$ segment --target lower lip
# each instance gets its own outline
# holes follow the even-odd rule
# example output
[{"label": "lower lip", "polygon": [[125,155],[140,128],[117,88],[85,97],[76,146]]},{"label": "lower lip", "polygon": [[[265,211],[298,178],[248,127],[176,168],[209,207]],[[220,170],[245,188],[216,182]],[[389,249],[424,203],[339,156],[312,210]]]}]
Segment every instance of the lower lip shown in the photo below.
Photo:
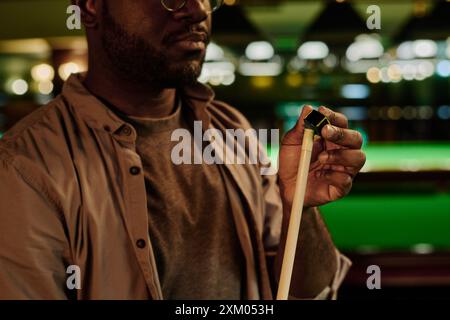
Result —
[{"label": "lower lip", "polygon": [[200,41],[193,41],[187,40],[183,40],[175,43],[175,45],[181,49],[188,50],[205,50],[206,46],[204,42]]}]

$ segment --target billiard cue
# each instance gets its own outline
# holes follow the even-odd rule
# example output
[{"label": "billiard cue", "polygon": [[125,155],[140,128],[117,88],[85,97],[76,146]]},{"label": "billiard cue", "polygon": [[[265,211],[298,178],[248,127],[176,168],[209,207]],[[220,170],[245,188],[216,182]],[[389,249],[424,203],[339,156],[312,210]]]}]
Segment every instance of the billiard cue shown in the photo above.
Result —
[{"label": "billiard cue", "polygon": [[287,300],[289,296],[289,292],[294,264],[301,223],[304,202],[311,158],[314,141],[314,134],[320,134],[322,128],[329,123],[328,119],[323,115],[318,112],[313,110],[305,119],[305,127],[301,149],[300,161],[298,165],[297,177],[293,202],[291,210],[284,254],[282,264],[278,290],[276,300]]}]

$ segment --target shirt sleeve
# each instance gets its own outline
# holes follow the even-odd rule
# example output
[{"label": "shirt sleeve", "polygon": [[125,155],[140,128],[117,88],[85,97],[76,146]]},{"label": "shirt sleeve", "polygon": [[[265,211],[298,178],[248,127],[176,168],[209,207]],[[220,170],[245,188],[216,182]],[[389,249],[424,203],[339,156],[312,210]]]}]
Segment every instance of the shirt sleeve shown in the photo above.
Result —
[{"label": "shirt sleeve", "polygon": [[31,299],[67,299],[66,282],[66,270],[64,256],[67,256],[68,248],[62,220],[59,212],[45,196],[45,191],[32,185],[33,179],[25,178],[12,164],[0,159],[0,299],[26,300]]},{"label": "shirt sleeve", "polygon": [[344,280],[352,264],[350,260],[336,249],[337,265],[337,270],[334,276],[333,280],[331,284],[325,288],[315,297],[311,299],[300,299],[289,295],[289,300],[336,300],[337,298],[338,291]]}]

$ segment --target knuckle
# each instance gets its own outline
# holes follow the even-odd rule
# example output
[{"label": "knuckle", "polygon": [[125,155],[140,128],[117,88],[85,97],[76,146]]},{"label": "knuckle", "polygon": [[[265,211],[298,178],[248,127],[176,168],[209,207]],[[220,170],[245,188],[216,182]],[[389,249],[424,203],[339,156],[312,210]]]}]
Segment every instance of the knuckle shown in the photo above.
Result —
[{"label": "knuckle", "polygon": [[345,136],[345,134],[344,129],[340,128],[341,127],[336,127],[337,132],[336,137],[336,141],[340,141],[344,140]]}]

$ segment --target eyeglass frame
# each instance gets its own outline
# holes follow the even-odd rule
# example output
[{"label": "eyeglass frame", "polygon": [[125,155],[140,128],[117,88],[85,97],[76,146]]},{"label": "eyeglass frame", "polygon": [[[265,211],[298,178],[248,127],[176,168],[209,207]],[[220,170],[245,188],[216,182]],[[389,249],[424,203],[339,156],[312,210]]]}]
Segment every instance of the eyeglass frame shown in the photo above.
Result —
[{"label": "eyeglass frame", "polygon": [[[183,2],[180,6],[179,8],[174,9],[170,8],[165,4],[165,0],[160,0],[160,2],[164,9],[170,12],[176,12],[184,8],[186,5],[188,1],[189,0],[183,0]],[[224,1],[224,0],[218,0],[218,2],[220,1],[220,5],[215,8],[211,10],[208,10],[208,13],[212,13],[216,11],[223,5]]]}]

